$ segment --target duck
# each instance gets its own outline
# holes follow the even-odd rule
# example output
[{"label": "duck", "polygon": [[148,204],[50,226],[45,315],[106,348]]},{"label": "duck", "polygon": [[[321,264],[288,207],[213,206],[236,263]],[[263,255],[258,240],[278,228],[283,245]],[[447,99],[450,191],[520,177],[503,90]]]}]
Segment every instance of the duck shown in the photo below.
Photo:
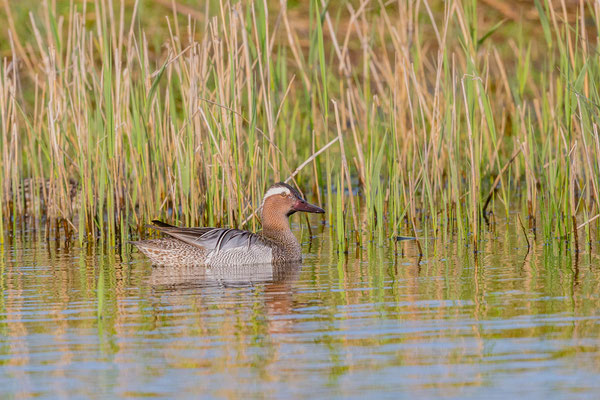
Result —
[{"label": "duck", "polygon": [[325,209],[309,203],[304,199],[298,190],[283,182],[278,182],[268,188],[258,211],[263,229],[257,233],[231,228],[199,227],[180,227],[171,225],[155,219],[149,227],[167,235],[163,238],[131,242],[157,266],[170,267],[186,265],[191,266],[217,267],[259,264],[276,264],[301,262],[302,256],[300,243],[291,230],[289,223],[289,217],[297,212],[325,213]]}]

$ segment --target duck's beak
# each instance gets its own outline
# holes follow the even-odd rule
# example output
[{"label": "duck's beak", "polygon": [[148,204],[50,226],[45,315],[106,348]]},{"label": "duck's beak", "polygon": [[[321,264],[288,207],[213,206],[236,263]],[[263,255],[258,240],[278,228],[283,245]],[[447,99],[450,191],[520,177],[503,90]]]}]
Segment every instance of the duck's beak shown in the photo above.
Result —
[{"label": "duck's beak", "polygon": [[314,213],[325,213],[325,210],[315,205],[313,205],[309,203],[302,199],[300,199],[294,204],[293,209],[295,211],[307,212]]}]

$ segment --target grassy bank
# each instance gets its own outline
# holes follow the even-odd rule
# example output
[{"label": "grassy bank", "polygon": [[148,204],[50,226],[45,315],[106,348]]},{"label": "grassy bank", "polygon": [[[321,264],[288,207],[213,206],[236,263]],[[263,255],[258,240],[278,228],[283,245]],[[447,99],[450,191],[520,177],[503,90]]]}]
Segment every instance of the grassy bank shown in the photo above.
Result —
[{"label": "grassy bank", "polygon": [[600,8],[597,4],[535,1],[518,20],[470,0],[342,3],[314,0],[302,6],[267,2],[213,2],[202,11],[167,1],[162,19],[144,20],[161,12],[136,3],[97,1],[58,6],[46,3],[32,11],[26,30],[16,22],[22,20],[5,1],[6,37],[0,69],[1,233],[30,224],[61,227],[80,241],[101,237],[110,244],[142,231],[148,220],[161,216],[188,225],[224,225],[257,228],[257,218],[250,218],[270,182],[289,179],[327,208],[327,217],[341,246],[375,235],[382,238],[428,230],[442,234],[472,235],[475,241],[486,222],[515,209],[521,214],[525,230],[545,239],[590,236],[599,221],[600,140],[598,136],[600,67],[597,51]]}]

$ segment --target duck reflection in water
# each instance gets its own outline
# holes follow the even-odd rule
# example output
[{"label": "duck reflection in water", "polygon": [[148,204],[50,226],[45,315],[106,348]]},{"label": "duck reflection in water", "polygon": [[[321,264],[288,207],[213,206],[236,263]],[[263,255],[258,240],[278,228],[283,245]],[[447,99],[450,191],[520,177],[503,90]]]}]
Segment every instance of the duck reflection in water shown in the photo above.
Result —
[{"label": "duck reflection in water", "polygon": [[242,266],[223,266],[207,268],[199,268],[195,266],[163,267],[153,267],[149,279],[154,295],[159,298],[161,303],[166,301],[172,305],[181,305],[188,304],[191,298],[202,297],[202,303],[207,302],[221,304],[224,309],[231,305],[238,306],[240,301],[245,301],[240,296],[245,296],[250,303],[257,299],[244,288],[259,292],[265,305],[265,316],[267,320],[268,332],[272,334],[288,332],[293,320],[279,317],[293,314],[295,283],[298,279],[303,265],[299,262],[278,264],[262,264]]}]

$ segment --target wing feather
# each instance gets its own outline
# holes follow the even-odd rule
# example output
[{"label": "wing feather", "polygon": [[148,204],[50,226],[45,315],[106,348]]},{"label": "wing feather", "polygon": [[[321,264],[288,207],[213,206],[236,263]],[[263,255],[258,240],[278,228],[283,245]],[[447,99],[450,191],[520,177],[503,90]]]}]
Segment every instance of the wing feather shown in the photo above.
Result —
[{"label": "wing feather", "polygon": [[206,250],[219,252],[241,247],[245,246],[249,247],[254,244],[266,244],[264,240],[260,235],[249,232],[236,229],[226,228],[193,228],[177,227],[166,224],[159,221],[153,221],[154,225],[150,225],[149,227],[165,233],[188,244],[202,248]]}]

